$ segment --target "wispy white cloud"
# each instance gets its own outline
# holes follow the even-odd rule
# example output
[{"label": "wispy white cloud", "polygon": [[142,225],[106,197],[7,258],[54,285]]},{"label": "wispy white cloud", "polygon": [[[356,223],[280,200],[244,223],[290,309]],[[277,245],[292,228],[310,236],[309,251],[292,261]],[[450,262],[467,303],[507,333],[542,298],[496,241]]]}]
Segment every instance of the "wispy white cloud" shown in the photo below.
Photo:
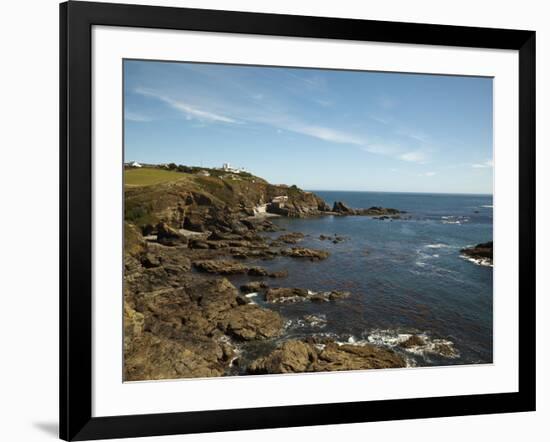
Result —
[{"label": "wispy white cloud", "polygon": [[431,177],[437,175],[437,172],[431,171],[427,171],[429,172],[426,172],[419,174],[419,176],[424,177]]},{"label": "wispy white cloud", "polygon": [[402,135],[411,139],[422,143],[426,143],[430,141],[430,137],[426,134],[419,130],[413,130],[405,128],[402,127],[397,130],[398,135]]},{"label": "wispy white cloud", "polygon": [[399,159],[403,160],[403,161],[419,163],[425,163],[427,160],[427,156],[425,152],[421,151],[409,151],[411,152],[406,152],[399,155]]},{"label": "wispy white cloud", "polygon": [[472,168],[492,168],[494,164],[493,161],[494,160],[488,160],[482,163],[476,163],[471,165]]},{"label": "wispy white cloud", "polygon": [[149,122],[153,121],[153,119],[147,116],[137,113],[126,111],[125,112],[124,117],[126,121],[141,122]]},{"label": "wispy white cloud", "polygon": [[145,88],[138,88],[134,91],[141,95],[157,99],[183,114],[187,120],[196,120],[200,123],[214,123],[235,124],[239,123],[258,124],[270,126],[279,133],[283,131],[290,132],[310,137],[327,142],[357,146],[366,152],[389,157],[409,162],[423,163],[427,161],[426,151],[421,149],[408,151],[400,145],[389,142],[374,142],[365,133],[359,134],[353,131],[305,121],[291,114],[287,108],[265,102],[263,93],[247,94],[248,101],[238,103],[218,100],[207,102],[197,97],[190,96],[187,100],[176,99],[157,91]]},{"label": "wispy white cloud", "polygon": [[177,100],[171,98],[151,90],[139,88],[135,92],[139,94],[157,99],[167,104],[173,108],[183,113],[187,119],[196,119],[202,121],[207,121],[229,123],[238,123],[238,121],[230,117],[213,112],[204,110],[189,104],[183,101]]},{"label": "wispy white cloud", "polygon": [[363,145],[364,141],[360,138],[342,131],[332,129],[327,127],[303,124],[299,123],[291,123],[281,128],[291,131],[316,138],[325,141],[346,144]]}]

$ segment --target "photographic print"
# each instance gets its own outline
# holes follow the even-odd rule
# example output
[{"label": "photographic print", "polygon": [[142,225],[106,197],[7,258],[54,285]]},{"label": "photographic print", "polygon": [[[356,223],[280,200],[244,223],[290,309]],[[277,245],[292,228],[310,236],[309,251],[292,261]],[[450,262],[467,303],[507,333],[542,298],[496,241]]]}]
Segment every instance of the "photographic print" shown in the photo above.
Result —
[{"label": "photographic print", "polygon": [[123,63],[124,181],[124,381],[131,381],[484,364],[493,362],[493,78],[483,77],[216,64],[126,59]]}]

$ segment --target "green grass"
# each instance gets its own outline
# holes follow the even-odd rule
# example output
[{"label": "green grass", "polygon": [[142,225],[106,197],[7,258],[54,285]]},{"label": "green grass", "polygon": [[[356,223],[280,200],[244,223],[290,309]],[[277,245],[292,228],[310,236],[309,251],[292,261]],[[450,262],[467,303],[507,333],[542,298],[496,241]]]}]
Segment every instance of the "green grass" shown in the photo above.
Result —
[{"label": "green grass", "polygon": [[180,172],[166,170],[153,168],[139,168],[134,169],[126,169],[124,172],[125,185],[132,186],[145,186],[158,184],[166,182],[174,181],[187,178],[188,174]]}]

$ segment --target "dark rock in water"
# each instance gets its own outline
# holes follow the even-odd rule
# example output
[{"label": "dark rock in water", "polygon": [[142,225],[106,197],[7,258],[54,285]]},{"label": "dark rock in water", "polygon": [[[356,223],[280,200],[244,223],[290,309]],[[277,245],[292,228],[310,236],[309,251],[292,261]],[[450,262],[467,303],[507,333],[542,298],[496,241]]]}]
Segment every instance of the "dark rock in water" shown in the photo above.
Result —
[{"label": "dark rock in water", "polygon": [[416,335],[412,335],[406,340],[400,343],[399,346],[403,348],[408,348],[422,346],[426,345],[426,342],[420,336]]},{"label": "dark rock in water", "polygon": [[340,299],[344,299],[350,296],[350,292],[342,291],[334,291],[316,292],[300,288],[269,288],[264,295],[267,302],[278,303],[298,302],[302,301],[323,302],[335,301]]},{"label": "dark rock in water", "polygon": [[308,290],[299,288],[271,288],[266,291],[265,296],[266,301],[271,302],[286,302],[295,298],[308,298]]},{"label": "dark rock in water", "polygon": [[268,276],[268,274],[269,272],[265,269],[261,267],[252,267],[248,269],[248,274],[252,276]]},{"label": "dark rock in water", "polygon": [[300,241],[304,238],[304,234],[299,232],[291,232],[282,235],[276,240],[283,242],[287,244],[295,244]]},{"label": "dark rock in water", "polygon": [[268,286],[265,282],[261,281],[254,281],[240,286],[240,290],[244,293],[251,293],[258,292],[264,289],[268,288]]},{"label": "dark rock in water", "polygon": [[157,237],[157,241],[162,244],[171,246],[187,244],[187,238],[176,230],[171,227],[166,223],[161,222],[156,225]]},{"label": "dark rock in water", "polygon": [[283,278],[288,276],[288,271],[284,270],[280,270],[282,271],[277,271],[271,272],[267,275],[271,278]]},{"label": "dark rock in water", "polygon": [[334,203],[332,211],[338,213],[349,215],[351,215],[355,214],[355,210],[351,208],[344,203],[340,201],[339,201],[334,202]]},{"label": "dark rock in water", "polygon": [[348,298],[350,296],[350,292],[346,291],[332,290],[334,291],[326,292],[322,292],[324,293],[328,293],[328,297],[330,301],[334,301],[335,300]]},{"label": "dark rock in water", "polygon": [[493,258],[493,241],[489,241],[489,242],[478,244],[473,247],[461,249],[461,253],[468,257],[492,264]]},{"label": "dark rock in water", "polygon": [[335,342],[319,345],[297,340],[290,340],[284,342],[267,356],[257,359],[248,366],[248,372],[254,374],[270,374],[349,370],[405,367],[405,362],[403,358],[391,350],[380,348],[369,344],[361,345],[339,345]]},{"label": "dark rock in water", "polygon": [[349,207],[343,202],[338,201],[334,203],[332,211],[338,214],[343,215],[358,215],[378,217],[378,219],[386,219],[390,218],[395,219],[400,219],[399,213],[406,213],[392,208],[386,208],[378,206],[373,206],[367,209],[361,208],[354,209]]},{"label": "dark rock in water", "polygon": [[381,220],[389,219],[401,219],[400,213],[406,213],[393,208],[385,208],[377,206],[373,206],[367,209],[356,209],[356,215],[371,216]]},{"label": "dark rock in water", "polygon": [[225,275],[232,274],[244,274],[249,272],[249,268],[237,262],[224,260],[204,260],[202,261],[196,261],[192,264],[200,271],[208,273],[212,273]]},{"label": "dark rock in water", "polygon": [[285,249],[281,251],[283,255],[296,258],[307,258],[313,261],[320,260],[328,258],[329,253],[325,251],[305,248],[293,248],[289,249]]}]

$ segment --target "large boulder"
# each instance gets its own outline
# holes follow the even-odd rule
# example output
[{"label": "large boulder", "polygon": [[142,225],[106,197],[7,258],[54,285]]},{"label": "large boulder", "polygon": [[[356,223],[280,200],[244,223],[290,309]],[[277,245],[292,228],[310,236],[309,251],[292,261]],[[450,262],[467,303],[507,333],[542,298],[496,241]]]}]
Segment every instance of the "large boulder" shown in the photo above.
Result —
[{"label": "large boulder", "polygon": [[309,345],[301,341],[291,340],[283,343],[269,355],[266,357],[258,359],[251,363],[248,368],[248,372],[254,374],[269,374],[292,373],[299,373],[309,371],[308,369],[313,361],[317,359],[317,352]]},{"label": "large boulder", "polygon": [[274,338],[280,335],[283,329],[284,323],[282,318],[277,312],[265,309],[253,304],[246,304],[228,310],[221,313],[218,317],[218,327],[227,334],[239,340],[258,340]]}]

